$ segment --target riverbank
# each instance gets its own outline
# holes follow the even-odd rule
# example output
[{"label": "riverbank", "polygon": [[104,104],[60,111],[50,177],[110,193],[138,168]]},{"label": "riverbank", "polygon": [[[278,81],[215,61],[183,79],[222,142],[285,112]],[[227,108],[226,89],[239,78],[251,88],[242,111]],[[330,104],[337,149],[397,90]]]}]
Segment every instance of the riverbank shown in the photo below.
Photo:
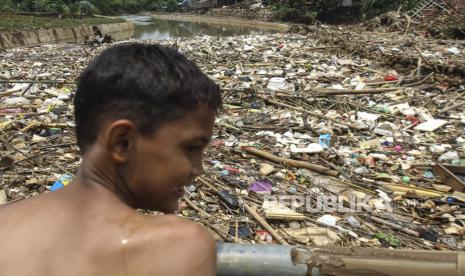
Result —
[{"label": "riverbank", "polygon": [[125,21],[118,23],[111,23],[92,25],[81,25],[73,27],[61,27],[42,29],[7,32],[0,33],[0,49],[35,45],[45,43],[73,43],[82,42],[91,37],[94,36],[94,32],[93,27],[96,26],[103,35],[110,35],[112,39],[116,41],[131,38],[134,33],[134,24],[131,22],[126,22]]},{"label": "riverbank", "polygon": [[125,22],[125,20],[119,18],[101,17],[70,18],[59,19],[55,17],[33,16],[20,15],[12,14],[8,14],[2,13],[0,16],[0,33],[6,32],[17,31],[28,31],[42,29],[64,27],[76,27],[82,25],[96,25],[118,23]]},{"label": "riverbank", "polygon": [[144,13],[144,15],[150,16],[157,19],[180,21],[196,22],[201,23],[208,23],[229,25],[249,27],[254,27],[273,30],[286,31],[289,29],[289,25],[284,23],[276,22],[269,22],[253,20],[248,20],[236,17],[217,17],[206,15],[197,15],[177,13],[168,14],[158,13]]}]

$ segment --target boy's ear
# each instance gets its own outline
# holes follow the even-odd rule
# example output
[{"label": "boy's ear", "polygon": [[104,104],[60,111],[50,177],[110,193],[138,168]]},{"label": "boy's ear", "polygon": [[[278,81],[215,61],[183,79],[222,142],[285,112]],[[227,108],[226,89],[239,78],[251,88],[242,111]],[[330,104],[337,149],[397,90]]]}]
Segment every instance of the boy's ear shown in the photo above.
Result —
[{"label": "boy's ear", "polygon": [[118,120],[113,122],[108,126],[105,137],[105,141],[106,147],[114,161],[119,163],[123,163],[127,161],[130,148],[133,146],[135,134],[135,126],[133,122],[123,119],[125,120]]}]

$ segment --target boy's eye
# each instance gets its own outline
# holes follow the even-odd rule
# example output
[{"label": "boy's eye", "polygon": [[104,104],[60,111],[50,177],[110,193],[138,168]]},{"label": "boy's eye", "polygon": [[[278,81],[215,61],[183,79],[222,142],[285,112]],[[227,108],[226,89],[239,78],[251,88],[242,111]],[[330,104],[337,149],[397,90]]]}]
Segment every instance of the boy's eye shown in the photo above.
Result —
[{"label": "boy's eye", "polygon": [[204,147],[200,145],[190,145],[192,146],[188,146],[187,149],[190,151],[195,151],[200,150]]}]

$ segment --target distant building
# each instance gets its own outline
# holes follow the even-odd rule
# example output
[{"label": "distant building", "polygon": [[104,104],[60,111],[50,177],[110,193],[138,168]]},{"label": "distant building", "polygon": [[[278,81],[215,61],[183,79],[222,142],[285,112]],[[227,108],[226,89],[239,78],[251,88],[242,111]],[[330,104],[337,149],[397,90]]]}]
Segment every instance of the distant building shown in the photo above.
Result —
[{"label": "distant building", "polygon": [[465,0],[424,0],[419,3],[414,9],[409,12],[410,17],[415,20],[425,20],[430,19],[437,16],[445,13],[446,12],[450,12],[453,14],[460,16],[465,12]]}]

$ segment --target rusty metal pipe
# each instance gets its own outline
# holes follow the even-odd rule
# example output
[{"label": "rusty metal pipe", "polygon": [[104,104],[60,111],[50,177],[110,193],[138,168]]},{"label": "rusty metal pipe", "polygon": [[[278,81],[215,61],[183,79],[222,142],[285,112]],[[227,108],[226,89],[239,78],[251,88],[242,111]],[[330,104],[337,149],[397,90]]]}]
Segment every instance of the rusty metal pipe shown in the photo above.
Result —
[{"label": "rusty metal pipe", "polygon": [[262,275],[271,276],[302,276],[306,274],[307,266],[303,264],[294,265],[291,259],[291,250],[295,247],[283,245],[276,246],[262,245],[254,245],[231,243],[217,243],[217,275],[224,276],[264,276]]},{"label": "rusty metal pipe", "polygon": [[447,275],[465,275],[465,252],[416,250],[403,250],[368,248],[319,248],[273,245],[251,245],[228,243],[217,243],[217,259],[218,275],[226,276],[243,275],[310,275],[314,276],[323,275],[394,275],[401,276],[422,275],[426,276]]}]

